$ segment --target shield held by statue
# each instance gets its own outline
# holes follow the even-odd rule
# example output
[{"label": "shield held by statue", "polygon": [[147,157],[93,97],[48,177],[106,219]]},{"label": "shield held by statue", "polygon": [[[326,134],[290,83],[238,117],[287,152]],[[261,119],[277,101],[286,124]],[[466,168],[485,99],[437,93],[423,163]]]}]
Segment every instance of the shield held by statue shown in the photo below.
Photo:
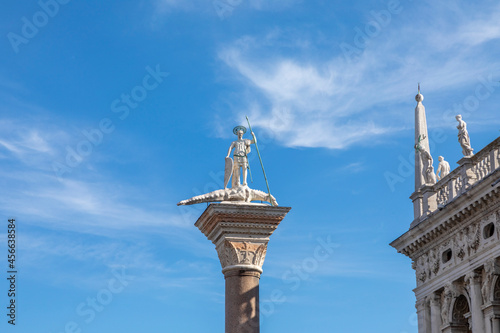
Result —
[{"label": "shield held by statue", "polygon": [[232,175],[233,169],[233,159],[230,157],[226,157],[225,159],[225,163],[224,182],[224,188],[226,189],[230,179]]}]

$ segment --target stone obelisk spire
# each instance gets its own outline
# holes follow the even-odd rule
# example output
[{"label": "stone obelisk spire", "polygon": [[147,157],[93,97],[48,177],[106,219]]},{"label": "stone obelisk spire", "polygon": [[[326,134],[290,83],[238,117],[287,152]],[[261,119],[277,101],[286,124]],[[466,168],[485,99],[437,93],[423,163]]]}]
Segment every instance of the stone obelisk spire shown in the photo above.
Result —
[{"label": "stone obelisk spire", "polygon": [[421,187],[427,183],[425,175],[429,164],[422,152],[428,152],[430,157],[430,151],[426,118],[425,108],[422,103],[424,96],[420,92],[420,85],[418,85],[418,93],[415,97],[417,104],[415,111],[415,191],[418,191]]},{"label": "stone obelisk spire", "polygon": [[435,194],[431,186],[436,183],[436,177],[433,166],[433,159],[430,153],[430,149],[426,119],[425,108],[422,102],[424,97],[420,92],[420,83],[418,86],[418,92],[415,98],[417,105],[415,109],[415,187],[415,191],[412,195],[411,198],[414,204],[414,222],[417,223],[430,211],[430,207],[428,205],[424,206],[423,202],[429,202],[429,200],[423,200],[424,195],[427,199]]}]

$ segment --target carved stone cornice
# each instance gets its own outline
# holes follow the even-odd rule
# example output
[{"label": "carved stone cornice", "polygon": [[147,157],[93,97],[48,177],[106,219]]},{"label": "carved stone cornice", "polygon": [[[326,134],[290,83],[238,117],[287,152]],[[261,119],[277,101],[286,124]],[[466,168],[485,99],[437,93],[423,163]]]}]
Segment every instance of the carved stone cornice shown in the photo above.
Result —
[{"label": "carved stone cornice", "polygon": [[210,204],[195,224],[206,237],[215,244],[222,268],[224,274],[234,270],[253,271],[258,273],[262,273],[262,268],[267,250],[267,244],[271,235],[291,208],[289,207],[280,207],[257,204],[249,204],[222,203],[218,204]]},{"label": "carved stone cornice", "polygon": [[[493,205],[498,204],[500,196],[500,186],[492,187],[490,184],[500,177],[500,170],[497,170],[485,179],[491,179],[491,181],[483,181],[476,184],[465,194],[446,207],[447,209],[436,211],[432,214],[423,222],[417,225],[395,240],[390,245],[397,249],[399,253],[402,253],[412,258],[419,251],[428,244],[432,244],[438,238],[448,235],[460,226],[463,226],[464,222],[479,213],[483,212],[489,207]],[[454,209],[452,215],[449,211]],[[472,201],[472,197],[477,197]]]}]

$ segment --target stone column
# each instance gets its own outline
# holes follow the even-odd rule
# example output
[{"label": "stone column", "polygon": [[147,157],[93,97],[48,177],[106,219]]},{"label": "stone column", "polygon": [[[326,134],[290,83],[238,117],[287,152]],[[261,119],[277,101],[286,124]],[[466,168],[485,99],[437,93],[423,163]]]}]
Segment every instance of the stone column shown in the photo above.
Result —
[{"label": "stone column", "polygon": [[259,308],[259,282],[270,236],[274,231],[291,208],[248,203],[219,203],[221,204],[210,204],[195,224],[206,237],[214,243],[220,260],[225,280],[226,289],[225,294],[225,333],[260,333]]},{"label": "stone column", "polygon": [[434,293],[434,294],[431,295],[430,303],[431,313],[431,333],[441,333],[441,306],[440,302],[441,296]]},{"label": "stone column", "polygon": [[482,309],[481,283],[481,275],[475,272],[473,272],[466,275],[465,280],[468,285],[469,293],[471,301],[471,311],[472,327],[473,333],[485,333],[485,322]]},{"label": "stone column", "polygon": [[493,317],[489,316],[488,316],[486,317],[485,318],[485,333],[492,333],[492,325]]},{"label": "stone column", "polygon": [[500,333],[500,317],[498,316],[496,316],[492,318],[492,328],[493,333]]},{"label": "stone column", "polygon": [[416,302],[417,315],[418,323],[418,333],[430,333],[431,331],[430,311],[429,306],[429,301],[427,297],[424,297]]}]

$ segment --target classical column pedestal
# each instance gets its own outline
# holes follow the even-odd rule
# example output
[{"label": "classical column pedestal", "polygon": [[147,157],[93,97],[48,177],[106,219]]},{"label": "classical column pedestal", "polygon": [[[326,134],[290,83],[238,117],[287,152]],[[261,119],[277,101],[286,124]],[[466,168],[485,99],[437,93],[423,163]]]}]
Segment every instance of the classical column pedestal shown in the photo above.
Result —
[{"label": "classical column pedestal", "polygon": [[259,282],[270,236],[278,226],[291,208],[287,207],[278,207],[261,204],[249,203],[228,203],[210,204],[195,224],[206,237],[214,243],[221,263],[226,285],[225,299],[226,333],[260,333],[259,310]]}]

